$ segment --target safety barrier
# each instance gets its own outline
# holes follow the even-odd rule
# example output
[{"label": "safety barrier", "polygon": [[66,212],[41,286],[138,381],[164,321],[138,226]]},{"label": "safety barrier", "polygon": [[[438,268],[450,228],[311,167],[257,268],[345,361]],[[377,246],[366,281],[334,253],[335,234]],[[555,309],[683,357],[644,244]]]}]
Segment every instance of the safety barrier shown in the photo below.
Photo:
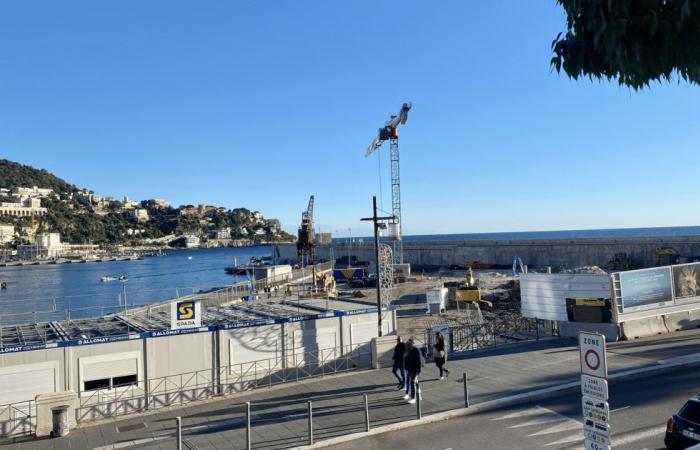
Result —
[{"label": "safety barrier", "polygon": [[5,438],[14,436],[29,435],[34,433],[36,425],[36,408],[34,400],[32,400],[3,405],[0,405],[0,437]]},{"label": "safety barrier", "polygon": [[619,324],[621,334],[625,340],[629,340],[647,336],[652,336],[660,334],[665,334],[669,333],[669,329],[666,326],[663,315],[625,321]]},{"label": "safety barrier", "polygon": [[132,385],[92,391],[79,392],[79,405],[76,409],[76,422],[83,422],[136,413],[146,410],[184,404],[223,395],[229,395],[254,389],[338,373],[372,368],[372,353],[369,345],[330,348],[312,352],[291,354],[284,358],[273,358],[220,367],[215,372],[210,369],[138,381]]},{"label": "safety barrier", "polygon": [[700,328],[700,310],[695,310],[693,311],[687,311],[665,314],[664,317],[664,321],[667,328],[670,332]]}]

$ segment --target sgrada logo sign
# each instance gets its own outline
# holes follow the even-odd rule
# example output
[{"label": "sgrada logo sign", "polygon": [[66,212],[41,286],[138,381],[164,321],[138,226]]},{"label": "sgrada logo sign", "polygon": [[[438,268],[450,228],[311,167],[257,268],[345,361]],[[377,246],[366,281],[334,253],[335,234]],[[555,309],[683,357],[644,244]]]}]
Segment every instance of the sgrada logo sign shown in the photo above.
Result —
[{"label": "sgrada logo sign", "polygon": [[201,306],[199,301],[180,301],[180,302],[171,302],[171,330],[176,330],[190,328],[196,328],[201,326]]}]

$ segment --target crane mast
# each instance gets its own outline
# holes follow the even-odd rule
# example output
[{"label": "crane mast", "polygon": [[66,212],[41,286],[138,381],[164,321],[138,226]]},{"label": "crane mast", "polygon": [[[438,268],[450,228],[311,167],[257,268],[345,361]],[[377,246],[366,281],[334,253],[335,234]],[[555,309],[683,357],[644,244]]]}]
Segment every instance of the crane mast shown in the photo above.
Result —
[{"label": "crane mast", "polygon": [[392,203],[392,214],[394,218],[390,223],[394,228],[394,252],[400,264],[403,264],[403,244],[401,238],[401,203],[400,180],[399,140],[398,131],[398,127],[406,123],[411,106],[411,103],[404,103],[397,115],[392,115],[384,127],[380,128],[377,136],[370,145],[367,150],[365,156],[368,156],[380,147],[386,140],[390,141],[391,181]]},{"label": "crane mast", "polygon": [[307,264],[314,264],[315,260],[315,239],[313,225],[314,196],[311,194],[306,211],[302,211],[302,219],[298,230],[297,251],[297,260],[299,268]]}]

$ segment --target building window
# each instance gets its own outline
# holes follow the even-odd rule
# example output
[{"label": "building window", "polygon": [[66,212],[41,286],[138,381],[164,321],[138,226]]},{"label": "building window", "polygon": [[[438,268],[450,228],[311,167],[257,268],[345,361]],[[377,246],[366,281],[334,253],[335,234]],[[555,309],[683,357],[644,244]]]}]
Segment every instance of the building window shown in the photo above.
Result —
[{"label": "building window", "polygon": [[110,378],[103,378],[105,379],[100,379],[88,381],[84,382],[84,390],[87,391],[105,389],[109,389],[111,380]]},{"label": "building window", "polygon": [[137,375],[133,374],[135,375],[120,376],[112,378],[112,386],[117,387],[133,385],[138,385]]},{"label": "building window", "polygon": [[133,375],[117,376],[115,377],[92,380],[84,382],[84,391],[109,389],[134,385],[138,384],[137,374]]}]

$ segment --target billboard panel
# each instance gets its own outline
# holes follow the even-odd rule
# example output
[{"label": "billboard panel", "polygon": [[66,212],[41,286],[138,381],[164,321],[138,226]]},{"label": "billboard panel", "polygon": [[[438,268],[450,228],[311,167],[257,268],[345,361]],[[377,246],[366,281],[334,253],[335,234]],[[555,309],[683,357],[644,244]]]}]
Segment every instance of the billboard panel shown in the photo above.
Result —
[{"label": "billboard panel", "polygon": [[682,303],[696,301],[700,300],[700,263],[695,263],[677,266],[673,266],[673,280],[676,303]]},{"label": "billboard panel", "polygon": [[193,328],[197,328],[201,327],[201,302],[199,301],[187,300],[189,301],[175,301],[171,302],[171,330],[176,330]]},{"label": "billboard panel", "polygon": [[624,272],[619,273],[620,285],[622,297],[622,313],[654,308],[673,304],[673,297],[671,267],[667,266],[658,268]]}]

